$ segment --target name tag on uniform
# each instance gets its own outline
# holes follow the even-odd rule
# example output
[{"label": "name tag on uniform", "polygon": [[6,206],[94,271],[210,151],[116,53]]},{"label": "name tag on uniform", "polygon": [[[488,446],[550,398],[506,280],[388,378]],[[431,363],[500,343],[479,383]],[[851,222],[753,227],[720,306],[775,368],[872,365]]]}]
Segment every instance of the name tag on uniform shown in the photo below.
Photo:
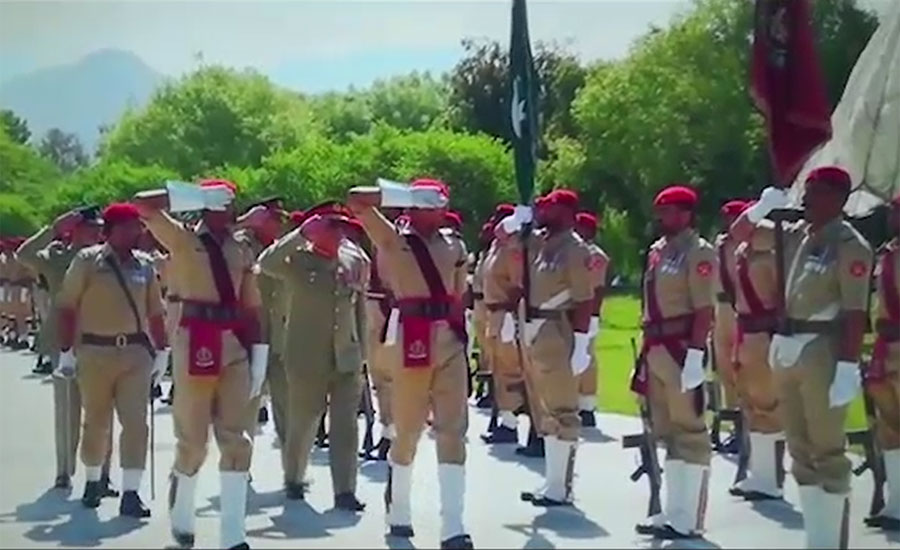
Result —
[{"label": "name tag on uniform", "polygon": [[819,249],[811,251],[804,264],[804,269],[805,271],[817,274],[823,274],[828,270],[832,262],[833,256],[828,249]]},{"label": "name tag on uniform", "polygon": [[660,269],[661,272],[667,274],[676,274],[680,272],[684,263],[686,255],[680,252],[664,257]]},{"label": "name tag on uniform", "polygon": [[145,272],[141,270],[142,271],[132,271],[130,274],[130,280],[133,284],[142,285],[147,283],[147,276]]}]

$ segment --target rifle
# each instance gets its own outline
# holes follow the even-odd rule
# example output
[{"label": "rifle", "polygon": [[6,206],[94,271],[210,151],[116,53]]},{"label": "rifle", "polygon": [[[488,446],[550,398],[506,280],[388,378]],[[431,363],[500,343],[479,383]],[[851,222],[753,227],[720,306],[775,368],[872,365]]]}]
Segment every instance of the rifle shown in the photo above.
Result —
[{"label": "rifle", "polygon": [[885,504],[884,489],[886,482],[886,474],[882,451],[876,436],[877,418],[877,411],[874,403],[868,393],[864,389],[863,396],[866,417],[867,429],[847,433],[848,442],[852,445],[861,445],[865,450],[865,461],[852,472],[856,476],[861,476],[866,470],[871,470],[874,482],[874,486],[870,506],[870,516],[877,516],[883,509]]},{"label": "rifle", "polygon": [[[662,509],[660,495],[662,481],[661,477],[662,471],[658,462],[656,437],[652,429],[652,420],[649,397],[642,398],[640,410],[643,429],[641,433],[624,436],[622,440],[622,448],[639,448],[642,462],[630,476],[631,481],[636,482],[643,476],[648,476],[650,491],[647,517],[652,517],[661,513]],[[632,337],[631,342],[635,368],[639,368],[643,357],[638,356],[635,340]]]},{"label": "rifle", "polygon": [[373,431],[375,420],[371,389],[370,379],[368,369],[368,364],[364,362],[362,371],[364,387],[360,399],[359,411],[365,416],[366,426],[362,444],[362,449],[359,454],[359,457],[369,461],[377,459],[371,454],[375,447],[373,439]]}]

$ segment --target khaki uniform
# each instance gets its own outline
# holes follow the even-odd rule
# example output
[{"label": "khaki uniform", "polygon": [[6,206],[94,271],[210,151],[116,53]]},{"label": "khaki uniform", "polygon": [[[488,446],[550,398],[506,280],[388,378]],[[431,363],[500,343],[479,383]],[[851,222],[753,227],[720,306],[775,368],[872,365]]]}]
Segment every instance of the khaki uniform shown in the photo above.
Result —
[{"label": "khaki uniform", "polygon": [[[222,333],[221,370],[216,377],[192,376],[188,372],[190,333],[185,326],[177,326],[172,343],[174,381],[179,390],[175,392],[174,418],[177,443],[174,469],[177,474],[190,477],[198,471],[206,457],[209,429],[211,424],[220,450],[219,470],[223,471],[246,472],[249,468],[252,452],[252,441],[246,434],[246,412],[249,405],[250,383],[248,353],[232,331]],[[170,253],[170,288],[175,287],[183,301],[219,303],[220,299],[213,278],[208,255],[198,235],[208,231],[202,223],[190,230],[163,212],[156,212],[143,221],[154,236]],[[253,268],[255,256],[245,240],[231,234],[220,244],[240,307],[251,310],[260,308],[260,297]]]},{"label": "khaki uniform", "polygon": [[520,288],[522,265],[522,253],[520,240],[513,238],[502,244],[496,239],[482,259],[485,324],[483,336],[484,348],[489,351],[490,362],[494,381],[494,396],[500,416],[501,423],[510,428],[516,428],[515,413],[524,405],[524,396],[521,389],[523,378],[521,341],[517,329],[506,342],[502,337],[502,329],[507,313],[511,314],[514,321],[514,326],[518,325],[518,302],[517,298]]},{"label": "khaki uniform", "polygon": [[[120,461],[123,470],[143,470],[146,462],[148,431],[147,418],[152,358],[149,349],[149,339],[145,331],[151,318],[164,315],[158,279],[151,256],[134,250],[130,259],[122,265],[108,245],[97,245],[79,251],[66,273],[58,298],[58,307],[75,311],[79,335],[75,348],[78,378],[84,405],[84,430],[81,453],[82,460],[87,468],[99,467],[104,459],[112,427],[109,420],[114,406],[122,428],[120,439]],[[117,262],[137,308],[140,322],[136,320],[122,289],[111,267],[106,263],[111,260]],[[125,335],[142,336],[146,345],[125,342]]]},{"label": "khaki uniform", "polygon": [[[481,362],[479,368],[485,372],[493,371],[492,362],[494,353],[491,347],[492,343],[487,334],[487,327],[489,315],[486,305],[485,299],[484,286],[487,257],[490,251],[482,251],[477,258],[471,280],[473,305],[472,310],[472,322],[474,330],[474,334],[479,346]],[[496,378],[494,384],[494,391],[496,394]]]},{"label": "khaki uniform", "polygon": [[262,272],[279,280],[284,286],[289,299],[287,330],[292,337],[284,344],[291,420],[287,437],[287,451],[285,461],[285,476],[287,483],[302,484],[305,478],[309,457],[323,411],[329,406],[329,451],[334,494],[356,493],[358,430],[356,419],[361,393],[361,371],[366,338],[365,290],[368,284],[370,261],[362,249],[349,241],[342,243],[337,259],[327,259],[313,252],[310,245],[296,229],[263,253],[259,262]]},{"label": "khaki uniform", "polygon": [[[731,409],[736,407],[738,402],[737,383],[737,375],[735,371],[735,339],[737,328],[736,314],[734,304],[737,283],[736,274],[735,251],[739,243],[722,232],[716,237],[714,246],[717,259],[715,277],[713,278],[715,297],[715,319],[713,331],[713,340],[715,367],[724,395],[724,408]],[[726,281],[731,283],[729,289]]]},{"label": "khaki uniform", "polygon": [[[876,344],[876,348],[883,347],[874,354],[879,362],[877,374],[871,366],[867,378],[867,389],[875,404],[878,411],[878,441],[884,451],[895,451],[900,449],[900,329],[897,317],[899,312],[891,311],[892,306],[887,306],[893,298],[888,296],[890,284],[895,288],[893,297],[900,293],[900,239],[895,238],[887,247],[879,262],[875,272],[875,279],[877,298],[876,331],[883,344]],[[893,270],[893,279],[889,278]],[[893,263],[892,269],[887,265]],[[873,366],[877,359],[873,358]]]},{"label": "khaki uniform", "polygon": [[[594,411],[597,396],[598,386],[597,382],[598,376],[598,367],[596,357],[596,336],[589,350],[591,363],[588,369],[578,377],[579,386],[580,410]],[[609,263],[609,257],[598,245],[588,241],[587,245],[590,251],[590,270],[592,278],[592,286],[596,294],[597,290],[602,293],[606,283],[607,271]],[[592,312],[592,315],[599,318],[600,312]]]},{"label": "khaki uniform", "polygon": [[17,254],[8,252],[6,271],[6,275],[8,279],[6,295],[7,313],[11,321],[10,326],[19,339],[23,340],[28,334],[27,320],[32,311],[31,299],[32,285],[34,281],[33,274],[29,268],[20,261]]},{"label": "khaki uniform", "polygon": [[379,421],[382,427],[382,437],[393,440],[394,430],[391,409],[391,381],[394,368],[390,360],[396,358],[384,344],[383,335],[387,318],[385,311],[389,312],[393,301],[393,292],[391,287],[389,266],[376,254],[374,260],[374,268],[370,282],[370,286],[367,294],[366,311],[367,321],[366,325],[367,335],[366,339],[367,345],[366,355],[370,374],[378,403]]}]

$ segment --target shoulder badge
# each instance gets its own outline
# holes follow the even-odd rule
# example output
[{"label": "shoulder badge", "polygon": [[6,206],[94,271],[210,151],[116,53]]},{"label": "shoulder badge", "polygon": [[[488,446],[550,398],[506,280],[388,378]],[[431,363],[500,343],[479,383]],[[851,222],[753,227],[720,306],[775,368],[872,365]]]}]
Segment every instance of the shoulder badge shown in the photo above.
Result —
[{"label": "shoulder badge", "polygon": [[866,276],[867,272],[867,267],[865,262],[861,260],[857,260],[852,262],[849,268],[850,275],[856,278],[860,278]]},{"label": "shoulder badge", "polygon": [[698,275],[702,277],[706,277],[710,276],[713,270],[712,262],[704,260],[698,263],[696,267],[696,271]]}]

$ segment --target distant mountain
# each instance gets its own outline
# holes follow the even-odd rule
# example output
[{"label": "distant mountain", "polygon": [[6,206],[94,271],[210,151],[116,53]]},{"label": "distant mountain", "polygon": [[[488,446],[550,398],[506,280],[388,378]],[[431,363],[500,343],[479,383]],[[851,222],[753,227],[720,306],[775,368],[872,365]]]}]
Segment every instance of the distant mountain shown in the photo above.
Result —
[{"label": "distant mountain", "polygon": [[99,50],[72,64],[43,69],[10,78],[0,85],[0,107],[14,110],[17,115],[26,119],[32,134],[32,141],[37,142],[53,127],[75,133],[89,150],[93,151],[97,145],[100,125],[115,123],[127,106],[141,106],[147,101],[157,86],[164,80],[164,76],[152,69],[133,53],[119,50]]}]

